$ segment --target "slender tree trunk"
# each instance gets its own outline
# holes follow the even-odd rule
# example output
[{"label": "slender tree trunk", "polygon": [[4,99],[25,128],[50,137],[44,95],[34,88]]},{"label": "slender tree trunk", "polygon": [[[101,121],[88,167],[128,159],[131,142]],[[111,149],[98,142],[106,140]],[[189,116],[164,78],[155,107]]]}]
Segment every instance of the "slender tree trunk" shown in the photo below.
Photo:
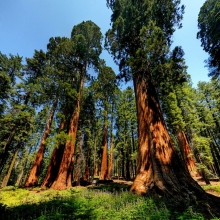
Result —
[{"label": "slender tree trunk", "polygon": [[68,136],[69,138],[66,142],[62,159],[59,169],[58,175],[56,179],[52,185],[51,188],[56,189],[64,189],[69,188],[72,186],[73,174],[74,152],[75,148],[76,136],[78,126],[78,122],[80,113],[80,109],[82,96],[83,91],[84,81],[86,70],[84,67],[84,71],[81,77],[80,84],[80,86],[78,96],[74,110],[72,113],[69,126]]},{"label": "slender tree trunk", "polygon": [[87,155],[86,161],[85,172],[83,178],[84,180],[89,181],[90,177],[90,162],[91,150],[88,146]]},{"label": "slender tree trunk", "polygon": [[[197,197],[205,195],[204,191],[190,175],[186,167],[180,159],[175,149],[167,130],[159,104],[156,91],[151,81],[149,72],[137,72],[134,77],[134,85],[137,109],[138,127],[138,156],[137,175],[131,188],[132,191],[138,194],[144,194],[149,191],[151,191],[164,196],[174,198],[180,201],[184,200],[193,194]],[[192,194],[188,193],[192,191]]]},{"label": "slender tree trunk", "polygon": [[97,155],[96,146],[97,141],[97,137],[95,134],[94,147],[94,157],[93,161],[94,159],[93,164],[93,177],[96,176],[98,176],[98,164],[96,160],[96,155],[97,157],[96,153]]},{"label": "slender tree trunk", "polygon": [[91,154],[91,150],[88,142],[90,137],[89,135],[90,134],[86,132],[84,140],[84,149],[87,149],[87,154],[85,162],[85,171],[83,176],[83,180],[85,181],[89,181],[90,177],[90,162],[91,162],[90,158]]},{"label": "slender tree trunk", "polygon": [[114,139],[112,131],[112,130],[111,128],[111,132],[110,147],[110,153],[109,162],[109,166],[108,179],[111,180],[112,180],[113,165],[113,153],[114,143]]},{"label": "slender tree trunk", "polygon": [[20,149],[16,149],[15,153],[14,154],[13,158],[8,170],[7,174],[5,176],[1,185],[1,187],[3,187],[7,186],[9,180],[12,172],[12,170],[15,164],[19,150]]},{"label": "slender tree trunk", "polygon": [[52,123],[55,111],[57,106],[58,100],[58,96],[57,96],[54,101],[51,109],[50,114],[47,121],[45,130],[41,140],[39,148],[35,159],[31,170],[30,171],[29,175],[25,182],[25,187],[30,187],[39,185],[38,184],[38,179],[40,172],[41,165],[43,160],[44,154],[46,147],[45,142],[46,144],[46,139],[47,139],[50,133]]},{"label": "slender tree trunk", "polygon": [[[133,153],[136,151],[135,147],[134,134],[133,129],[131,129],[131,133],[132,137],[131,135],[132,140],[131,138],[132,143],[132,147]],[[133,170],[133,179],[136,175],[136,171],[137,167],[136,163],[136,159],[134,159],[133,162],[133,167],[134,165]]]},{"label": "slender tree trunk", "polygon": [[81,169],[82,151],[83,139],[82,131],[80,135],[80,140],[78,146],[76,161],[76,167],[74,175],[74,179],[73,182],[77,185],[75,186],[80,186]]},{"label": "slender tree trunk", "polygon": [[210,146],[211,151],[212,155],[215,168],[215,172],[217,172],[217,175],[220,176],[220,165],[218,160],[216,154],[215,148],[213,143],[211,143]]},{"label": "slender tree trunk", "polygon": [[177,133],[177,137],[179,144],[180,150],[184,159],[184,161],[192,177],[197,176],[198,176],[198,174],[194,158],[187,140],[186,136],[184,132],[179,130]]},{"label": "slender tree trunk", "polygon": [[16,182],[15,186],[18,187],[21,185],[21,181],[24,173],[24,168],[22,168],[21,172],[20,172],[16,181]]},{"label": "slender tree trunk", "polygon": [[107,120],[105,117],[105,122],[103,132],[102,149],[102,154],[101,165],[101,169],[100,180],[106,180],[108,177],[108,160],[107,143],[107,132],[108,132],[106,120]]},{"label": "slender tree trunk", "polygon": [[0,175],[8,158],[8,154],[9,148],[13,140],[14,136],[16,132],[16,127],[14,127],[12,131],[7,139],[7,140],[2,149],[0,156]]}]

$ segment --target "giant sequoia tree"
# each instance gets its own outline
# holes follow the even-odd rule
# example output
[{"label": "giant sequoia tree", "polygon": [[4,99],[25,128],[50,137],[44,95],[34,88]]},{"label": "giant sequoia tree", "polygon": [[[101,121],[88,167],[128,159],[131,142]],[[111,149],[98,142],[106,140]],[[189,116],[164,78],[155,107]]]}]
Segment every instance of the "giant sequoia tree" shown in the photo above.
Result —
[{"label": "giant sequoia tree", "polygon": [[193,194],[198,197],[204,195],[204,191],[199,186],[191,177],[188,171],[180,159],[175,149],[167,130],[161,110],[155,85],[155,79],[161,79],[166,80],[169,73],[170,65],[166,65],[167,56],[171,42],[171,37],[176,27],[181,27],[180,23],[184,9],[180,4],[180,0],[170,0],[166,1],[156,0],[144,0],[140,1],[126,0],[107,0],[107,5],[112,9],[113,13],[111,17],[112,27],[106,34],[106,46],[109,50],[120,67],[120,75],[128,80],[133,79],[137,110],[138,130],[138,154],[137,175],[131,188],[132,191],[140,194],[144,194],[148,191],[152,190],[157,193],[169,197],[174,197],[179,200],[183,200]]},{"label": "giant sequoia tree", "polygon": [[51,187],[55,189],[64,189],[72,186],[72,181],[73,165],[74,159],[73,157],[76,139],[76,133],[77,131],[80,112],[84,84],[87,74],[87,68],[92,67],[97,67],[99,60],[99,56],[102,50],[101,44],[102,36],[100,29],[96,24],[91,21],[87,21],[79,24],[73,27],[71,35],[71,38],[74,43],[76,47],[76,70],[74,71],[79,71],[80,75],[79,80],[77,91],[77,97],[73,108],[71,112],[70,120],[68,126],[68,138],[66,142],[62,158],[57,177]]}]

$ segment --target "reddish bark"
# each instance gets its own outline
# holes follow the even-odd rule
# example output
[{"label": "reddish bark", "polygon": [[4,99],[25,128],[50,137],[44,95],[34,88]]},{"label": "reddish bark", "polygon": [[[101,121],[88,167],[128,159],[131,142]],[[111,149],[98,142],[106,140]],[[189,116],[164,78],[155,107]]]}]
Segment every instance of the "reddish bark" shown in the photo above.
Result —
[{"label": "reddish bark", "polygon": [[43,159],[46,146],[45,144],[46,140],[49,135],[54,114],[57,106],[58,100],[58,96],[57,96],[53,103],[50,113],[50,114],[47,121],[45,130],[43,135],[41,141],[36,157],[33,164],[32,169],[31,169],[28,177],[25,182],[25,187],[30,187],[39,185],[38,184],[38,177],[40,173],[40,170]]},{"label": "reddish bark", "polygon": [[134,81],[134,85],[137,109],[138,127],[138,154],[137,175],[131,188],[132,191],[138,194],[144,194],[149,191],[152,191],[163,196],[175,198],[179,200],[184,200],[186,196],[192,196],[188,191],[195,193],[197,197],[204,195],[204,190],[193,180],[185,166],[179,158],[167,130],[159,104],[156,91],[151,81],[150,76],[147,72],[140,72],[135,74]]},{"label": "reddish bark", "polygon": [[[62,144],[58,144],[58,147],[55,147],[53,151],[49,166],[48,166],[46,175],[42,184],[41,187],[50,187],[55,180],[57,176],[59,167],[60,165],[63,153],[64,147]],[[64,129],[65,125],[65,123],[63,122],[60,123],[59,131],[62,131]]]},{"label": "reddish bark", "polygon": [[113,134],[111,134],[110,147],[110,151],[109,166],[108,179],[111,180],[112,179],[113,165],[113,148],[114,144],[113,141]]},{"label": "reddish bark", "polygon": [[192,176],[196,176],[200,175],[198,174],[194,158],[187,140],[185,133],[182,131],[178,131],[177,134],[177,138],[179,143],[180,149],[181,152],[184,159],[184,161],[191,175]]},{"label": "reddish bark", "polygon": [[102,152],[101,167],[100,180],[106,180],[108,176],[108,160],[107,143],[107,125],[105,122],[103,132],[102,148]]},{"label": "reddish bark", "polygon": [[73,174],[74,153],[75,147],[76,136],[78,125],[78,121],[79,119],[81,102],[84,84],[85,72],[84,73],[81,77],[79,92],[75,107],[73,112],[72,113],[69,125],[68,136],[69,137],[67,141],[66,142],[62,159],[59,169],[58,175],[56,179],[52,185],[51,188],[56,189],[60,189],[58,190],[69,188],[72,186]]}]

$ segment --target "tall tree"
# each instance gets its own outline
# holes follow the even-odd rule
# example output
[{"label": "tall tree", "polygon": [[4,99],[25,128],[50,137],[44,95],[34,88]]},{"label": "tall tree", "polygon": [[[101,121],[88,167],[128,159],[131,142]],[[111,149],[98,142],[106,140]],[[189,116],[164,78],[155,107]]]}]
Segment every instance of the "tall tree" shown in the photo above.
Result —
[{"label": "tall tree", "polygon": [[138,131],[138,156],[137,175],[130,190],[140,194],[144,194],[148,191],[153,190],[159,194],[165,195],[168,197],[174,197],[179,200],[185,200],[185,195],[190,191],[194,193],[197,197],[204,195],[204,191],[191,177],[178,155],[167,130],[159,103],[158,96],[155,86],[155,79],[159,79],[158,75],[165,80],[167,75],[165,70],[164,72],[161,67],[165,67],[169,74],[169,65],[165,65],[168,50],[171,43],[171,36],[175,30],[175,26],[180,27],[180,22],[183,14],[184,6],[180,6],[180,1],[165,1],[157,0],[151,1],[111,0],[107,0],[107,5],[112,9],[113,13],[111,17],[112,27],[106,34],[106,45],[114,57],[115,61],[119,64],[121,75],[126,77],[126,79],[132,78],[134,83],[134,87],[137,109]]},{"label": "tall tree", "polygon": [[74,26],[71,35],[72,40],[76,46],[76,57],[78,65],[78,71],[80,71],[80,78],[77,91],[78,93],[75,105],[71,114],[69,125],[68,134],[69,138],[68,138],[65,146],[63,155],[59,170],[58,175],[51,187],[55,189],[64,189],[68,187],[71,187],[72,183],[73,163],[73,157],[75,145],[77,128],[78,128],[78,123],[80,112],[81,103],[84,85],[85,78],[87,74],[87,67],[98,67],[99,56],[102,50],[101,44],[102,36],[100,29],[96,24],[91,21],[86,21]]},{"label": "tall tree", "polygon": [[101,166],[101,170],[100,179],[105,181],[108,177],[108,117],[110,105],[111,102],[112,104],[114,100],[114,94],[116,90],[116,76],[113,70],[109,67],[104,64],[101,64],[100,68],[100,72],[99,72],[97,81],[93,83],[93,87],[95,92],[95,97],[98,101],[98,105],[103,109],[103,131],[102,146],[101,155],[102,153]]}]

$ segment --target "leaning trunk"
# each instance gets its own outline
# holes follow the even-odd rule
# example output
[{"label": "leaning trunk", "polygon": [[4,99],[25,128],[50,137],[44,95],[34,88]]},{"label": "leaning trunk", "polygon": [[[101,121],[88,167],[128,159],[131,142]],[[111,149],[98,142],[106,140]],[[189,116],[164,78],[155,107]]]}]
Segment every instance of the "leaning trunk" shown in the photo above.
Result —
[{"label": "leaning trunk", "polygon": [[[204,195],[204,191],[190,175],[186,167],[180,159],[175,149],[167,130],[159,104],[159,101],[157,97],[156,91],[151,81],[150,75],[146,72],[137,72],[134,78],[134,85],[137,109],[138,129],[138,154],[137,175],[131,188],[132,191],[138,194],[146,194],[149,190],[163,196],[176,198],[176,199],[181,201],[194,194],[199,197]],[[188,193],[192,191],[192,195]]]},{"label": "leaning trunk", "polygon": [[12,170],[15,164],[19,150],[20,149],[16,149],[15,153],[14,154],[13,158],[8,170],[7,174],[5,176],[1,185],[1,187],[3,187],[7,186],[9,180],[12,172]]},{"label": "leaning trunk", "polygon": [[2,149],[0,155],[0,175],[1,173],[8,158],[9,153],[8,155],[9,148],[14,138],[16,131],[16,127],[14,127],[12,131],[7,139],[7,140]]},{"label": "leaning trunk", "polygon": [[26,178],[25,187],[30,187],[39,185],[38,184],[38,179],[40,172],[41,165],[42,163],[45,150],[46,146],[46,140],[49,135],[51,128],[52,123],[54,114],[57,106],[58,100],[58,95],[54,100],[50,114],[47,121],[45,130],[41,140],[39,148],[35,159],[31,170],[27,179]]}]

